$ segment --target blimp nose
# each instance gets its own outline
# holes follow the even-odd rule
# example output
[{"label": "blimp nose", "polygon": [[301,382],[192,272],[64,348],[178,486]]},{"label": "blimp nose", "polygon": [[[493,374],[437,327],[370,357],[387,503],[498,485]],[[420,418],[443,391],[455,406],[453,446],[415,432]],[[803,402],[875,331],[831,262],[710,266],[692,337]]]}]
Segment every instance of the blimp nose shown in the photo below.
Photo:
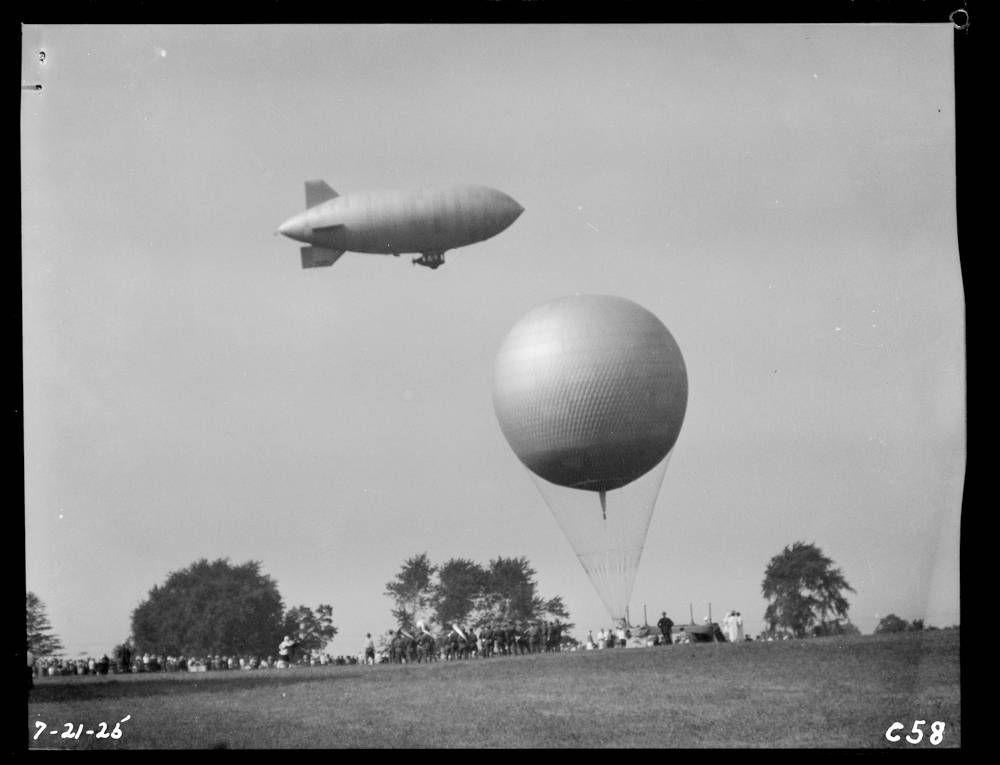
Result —
[{"label": "blimp nose", "polygon": [[277,230],[278,233],[294,240],[304,241],[307,234],[307,229],[306,222],[303,215],[299,214],[290,218],[281,224]]},{"label": "blimp nose", "polygon": [[524,211],[524,207],[511,197],[505,195],[504,216],[507,226],[513,223]]}]

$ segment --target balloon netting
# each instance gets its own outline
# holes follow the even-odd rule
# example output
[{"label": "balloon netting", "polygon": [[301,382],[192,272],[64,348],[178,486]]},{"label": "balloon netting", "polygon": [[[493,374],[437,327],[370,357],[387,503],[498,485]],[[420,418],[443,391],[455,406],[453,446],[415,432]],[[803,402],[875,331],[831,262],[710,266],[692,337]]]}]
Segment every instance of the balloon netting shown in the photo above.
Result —
[{"label": "balloon netting", "polygon": [[536,484],[613,620],[625,618],[655,504],[670,459],[669,455],[647,473],[629,484],[606,494],[606,513],[603,514],[598,493],[559,486],[533,475]]}]

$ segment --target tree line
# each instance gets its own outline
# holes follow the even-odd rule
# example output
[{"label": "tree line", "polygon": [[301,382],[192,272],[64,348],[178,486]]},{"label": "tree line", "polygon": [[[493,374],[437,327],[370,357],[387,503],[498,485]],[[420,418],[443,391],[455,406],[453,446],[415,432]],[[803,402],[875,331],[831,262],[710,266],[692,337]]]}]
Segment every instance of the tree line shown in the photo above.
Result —
[{"label": "tree line", "polygon": [[[285,607],[275,581],[263,573],[257,560],[233,566],[227,559],[201,559],[184,569],[170,573],[163,584],[152,587],[147,598],[132,612],[130,649],[160,655],[271,655],[285,635],[293,637],[300,651],[321,651],[337,633],[331,605]],[[393,604],[391,615],[398,628],[412,633],[420,622],[443,631],[456,624],[473,628],[546,621],[571,630],[568,611],[561,596],[547,598],[540,595],[535,571],[525,557],[496,557],[485,565],[457,556],[436,565],[425,552],[408,558],[384,588]],[[855,592],[840,569],[815,545],[797,541],[768,561],[761,591],[768,603],[763,617],[769,631],[790,633],[796,637],[859,634],[859,630],[849,622],[847,592]],[[57,656],[64,646],[53,632],[42,602],[32,591],[26,594],[27,647],[35,657]],[[890,613],[876,626],[875,633],[923,630],[923,619],[908,622]]]},{"label": "tree line", "polygon": [[507,622],[516,623],[547,621],[558,623],[566,630],[574,625],[561,621],[570,617],[561,596],[546,598],[539,594],[535,571],[524,557],[498,557],[483,565],[466,558],[451,558],[439,564],[432,563],[425,552],[406,559],[394,578],[386,584],[385,594],[393,601],[392,616],[398,628],[409,632],[416,629],[417,622],[447,630],[453,624],[466,625],[474,629]]},{"label": "tree line", "polygon": [[253,561],[234,566],[226,559],[211,561],[202,558],[183,570],[172,572],[163,585],[154,586],[146,599],[132,613],[132,638],[137,652],[171,655],[272,655],[286,634],[295,640],[300,651],[321,651],[339,630],[333,625],[332,606],[320,603],[315,610],[302,605],[285,609],[275,581],[260,571],[261,562]]}]

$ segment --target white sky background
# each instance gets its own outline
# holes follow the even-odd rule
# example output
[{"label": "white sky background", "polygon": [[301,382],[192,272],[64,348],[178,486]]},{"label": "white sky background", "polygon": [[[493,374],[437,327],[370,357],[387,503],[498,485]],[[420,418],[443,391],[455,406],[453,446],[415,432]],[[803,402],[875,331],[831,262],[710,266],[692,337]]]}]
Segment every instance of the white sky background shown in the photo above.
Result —
[{"label": "white sky background", "polygon": [[[261,561],[289,605],[331,603],[340,630],[330,653],[356,653],[362,633],[392,626],[384,586],[407,556],[426,551],[433,560],[525,555],[537,570],[541,595],[563,595],[580,635],[609,623],[601,603],[530,478],[504,441],[491,408],[492,360],[506,331],[534,305],[575,292],[618,294],[649,308],[671,329],[685,356],[691,385],[688,411],[652,521],[632,600],[632,614],[669,612],[676,621],[737,608],[753,634],[762,627],[761,579],[768,560],[793,541],[814,542],[839,565],[854,588],[850,616],[867,633],[886,612],[943,626],[958,622],[958,526],[965,465],[964,303],[956,241],[952,26],[938,25],[329,27],[29,27],[24,30],[22,78],[45,89],[23,92],[21,124],[27,585],[42,599],[68,653],[106,651],[129,634],[130,612],[167,574],[203,557]],[[512,227],[489,241],[448,253],[446,266],[433,272],[390,257],[349,253],[330,269],[301,270],[297,244],[272,234],[279,223],[303,207],[306,178],[323,178],[337,191],[477,183],[505,190],[526,208]]]}]

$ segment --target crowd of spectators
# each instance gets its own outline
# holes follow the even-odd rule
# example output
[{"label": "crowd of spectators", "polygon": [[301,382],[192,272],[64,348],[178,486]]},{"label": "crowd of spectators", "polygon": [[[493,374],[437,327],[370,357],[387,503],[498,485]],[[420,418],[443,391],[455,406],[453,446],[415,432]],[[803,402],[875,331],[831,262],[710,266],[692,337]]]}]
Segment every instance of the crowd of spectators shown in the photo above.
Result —
[{"label": "crowd of spectators", "polygon": [[58,657],[46,657],[35,659],[31,666],[33,677],[40,677],[78,675],[104,675],[118,671],[116,663],[105,655],[98,659],[92,657],[73,659]]},{"label": "crowd of spectators", "polygon": [[420,622],[412,631],[400,629],[391,630],[379,636],[377,649],[370,634],[366,634],[358,660],[366,664],[385,663],[405,663],[518,655],[548,652],[660,646],[687,642],[693,638],[681,626],[675,633],[672,622],[664,615],[656,627],[648,626],[631,627],[623,621],[609,628],[601,628],[596,634],[590,629],[583,644],[563,634],[563,624],[542,622],[509,622],[473,629],[456,625],[435,635]]},{"label": "crowd of spectators", "polygon": [[403,629],[391,630],[380,637],[378,651],[373,650],[371,636],[366,635],[359,658],[366,663],[407,663],[520,655],[567,650],[573,644],[563,633],[564,626],[557,622],[538,621],[532,622],[508,621],[484,626],[475,629],[454,624],[449,629],[434,634],[420,621],[412,632]]},{"label": "crowd of spectators", "polygon": [[658,631],[653,628],[645,626],[634,628],[622,624],[608,628],[601,628],[596,635],[589,629],[583,645],[583,650],[601,650],[615,648],[659,646],[668,642]]},{"label": "crowd of spectators", "polygon": [[[288,639],[279,646],[278,655],[219,655],[178,656],[132,652],[127,645],[119,647],[112,658],[105,654],[100,657],[45,657],[31,660],[30,673],[33,678],[43,677],[176,672],[243,671],[280,669],[292,666],[335,666],[382,663],[405,663],[520,655],[548,652],[658,646],[687,642],[691,639],[682,626],[675,632],[665,613],[658,629],[646,626],[633,628],[621,623],[607,629],[601,628],[596,635],[590,629],[582,645],[564,635],[562,624],[546,622],[506,622],[474,629],[452,625],[449,630],[434,635],[421,623],[411,632],[402,629],[390,630],[379,638],[377,651],[370,633],[366,638],[359,654],[347,656],[315,651],[298,651]],[[786,633],[761,633],[754,637],[741,635],[741,641],[777,641],[790,639]]]},{"label": "crowd of spectators", "polygon": [[359,660],[354,656],[334,656],[320,652],[304,652],[287,661],[280,660],[274,656],[239,655],[217,655],[183,656],[159,655],[147,653],[131,656],[127,654],[112,658],[105,654],[99,659],[92,657],[69,658],[61,657],[44,657],[33,660],[31,670],[34,678],[61,676],[153,673],[170,672],[245,671],[276,669],[291,665],[300,666],[324,666],[356,664]]}]

